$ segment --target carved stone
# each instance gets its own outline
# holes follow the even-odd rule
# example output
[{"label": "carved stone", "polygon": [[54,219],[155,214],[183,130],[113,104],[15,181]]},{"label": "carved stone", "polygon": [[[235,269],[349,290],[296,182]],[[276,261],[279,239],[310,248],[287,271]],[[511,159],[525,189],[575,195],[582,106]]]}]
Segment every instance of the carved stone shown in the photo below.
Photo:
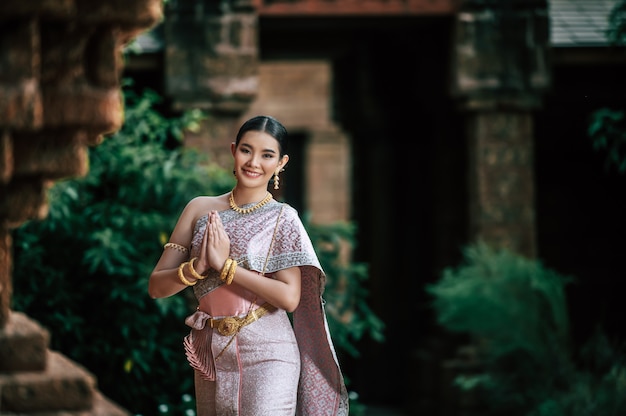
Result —
[{"label": "carved stone", "polygon": [[173,108],[180,110],[192,107],[219,113],[239,114],[246,110],[256,96],[258,88],[258,44],[257,33],[258,18],[250,0],[230,0],[218,2],[211,0],[191,2],[170,2],[167,6],[164,27],[166,43],[165,55],[166,89],[167,95],[173,98]]},{"label": "carved stone", "polygon": [[92,375],[60,354],[48,350],[48,332],[24,315],[10,310],[12,290],[12,266],[10,230],[27,220],[46,217],[47,211],[46,189],[58,179],[85,175],[88,168],[87,150],[100,142],[102,135],[120,129],[123,119],[123,107],[119,79],[123,67],[122,48],[138,34],[156,24],[162,18],[162,0],[22,0],[0,2],[0,372],[0,414],[93,415],[121,416],[129,414],[99,395]]},{"label": "carved stone", "polygon": [[545,0],[523,1],[519,0],[499,1],[465,0],[456,16],[453,50],[453,76],[451,89],[466,117],[466,128],[469,140],[469,157],[470,227],[471,237],[533,257],[536,253],[536,237],[534,211],[533,162],[533,111],[541,106],[542,93],[550,86],[548,55],[549,46],[547,5]]}]

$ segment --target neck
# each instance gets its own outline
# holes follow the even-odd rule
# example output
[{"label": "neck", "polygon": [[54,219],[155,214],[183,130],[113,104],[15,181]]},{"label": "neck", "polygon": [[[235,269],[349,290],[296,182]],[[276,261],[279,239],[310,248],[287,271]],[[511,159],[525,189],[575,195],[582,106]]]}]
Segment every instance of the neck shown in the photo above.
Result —
[{"label": "neck", "polygon": [[229,200],[229,204],[231,209],[243,215],[248,214],[262,207],[270,201],[273,195],[267,191],[265,191],[265,197],[257,202],[252,206],[246,208],[242,208],[243,205],[249,204],[250,203],[237,203],[234,198],[234,190],[230,192]]},{"label": "neck", "polygon": [[267,196],[268,191],[265,189],[249,189],[241,188],[236,186],[231,192],[232,192],[235,203],[240,206],[261,201],[263,199]]}]

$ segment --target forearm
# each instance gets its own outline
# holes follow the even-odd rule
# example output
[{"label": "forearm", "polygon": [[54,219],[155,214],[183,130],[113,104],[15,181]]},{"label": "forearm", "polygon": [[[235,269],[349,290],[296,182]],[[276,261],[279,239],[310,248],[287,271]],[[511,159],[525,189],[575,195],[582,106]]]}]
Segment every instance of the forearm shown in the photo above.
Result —
[{"label": "forearm", "polygon": [[299,269],[295,268],[289,272],[279,272],[282,274],[280,278],[270,278],[263,276],[257,272],[248,270],[238,266],[232,280],[232,284],[237,284],[256,294],[278,308],[283,309],[289,312],[293,312],[299,304],[300,298],[300,278]]},{"label": "forearm", "polygon": [[[176,269],[168,269],[156,271],[153,272],[150,277],[148,287],[148,292],[151,298],[165,298],[174,295],[189,286],[183,283],[179,276],[179,271],[177,267]],[[196,280],[187,273],[182,274],[188,282],[193,284]]]}]

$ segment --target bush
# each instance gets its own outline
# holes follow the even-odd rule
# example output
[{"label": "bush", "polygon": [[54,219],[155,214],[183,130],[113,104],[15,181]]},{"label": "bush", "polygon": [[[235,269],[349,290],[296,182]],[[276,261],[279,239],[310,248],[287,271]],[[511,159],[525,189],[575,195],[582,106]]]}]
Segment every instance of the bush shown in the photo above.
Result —
[{"label": "bush", "polygon": [[482,371],[477,374],[460,374],[456,381],[460,388],[477,391],[490,412],[485,414],[539,416],[614,416],[626,414],[626,371],[624,357],[615,346],[611,346],[601,331],[579,351],[573,351],[569,338],[569,323],[564,288],[573,280],[544,267],[539,261],[527,259],[506,250],[495,250],[482,242],[466,247],[464,264],[457,268],[447,268],[439,281],[427,287],[427,291],[432,295],[438,323],[451,332],[469,334],[478,348]]}]

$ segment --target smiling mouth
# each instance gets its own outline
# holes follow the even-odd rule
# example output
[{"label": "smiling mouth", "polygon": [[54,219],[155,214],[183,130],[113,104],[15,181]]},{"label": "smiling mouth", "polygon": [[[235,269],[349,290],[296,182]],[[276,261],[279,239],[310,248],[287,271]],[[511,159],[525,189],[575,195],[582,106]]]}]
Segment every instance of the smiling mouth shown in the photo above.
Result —
[{"label": "smiling mouth", "polygon": [[246,175],[254,177],[258,177],[262,176],[262,173],[247,171],[249,170],[243,170],[243,171]]}]

